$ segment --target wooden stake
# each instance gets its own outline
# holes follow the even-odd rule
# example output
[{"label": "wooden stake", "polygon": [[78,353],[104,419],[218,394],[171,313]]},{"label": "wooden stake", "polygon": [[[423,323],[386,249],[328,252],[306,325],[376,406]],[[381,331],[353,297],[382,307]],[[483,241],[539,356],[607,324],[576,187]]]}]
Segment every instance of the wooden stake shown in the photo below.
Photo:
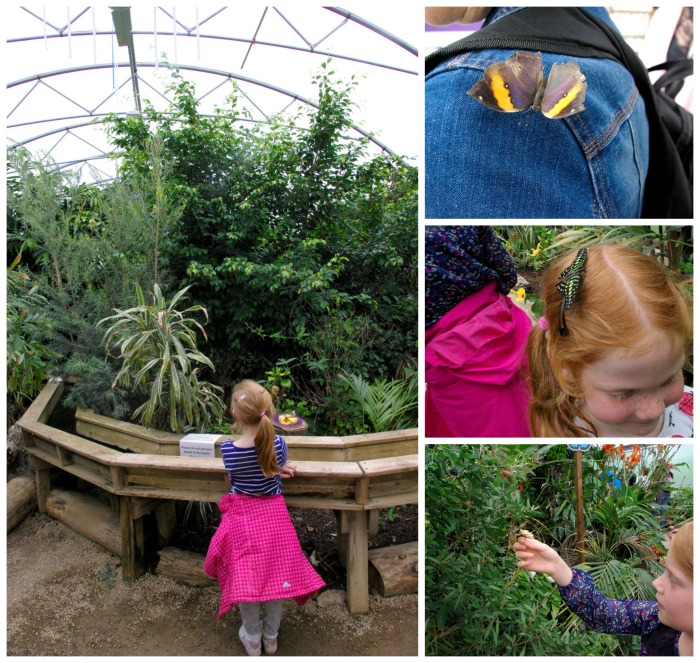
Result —
[{"label": "wooden stake", "polygon": [[582,451],[574,451],[574,471],[575,493],[576,522],[577,536],[577,564],[585,563],[585,545],[584,541],[585,533],[585,525],[583,507],[583,493],[582,470]]}]

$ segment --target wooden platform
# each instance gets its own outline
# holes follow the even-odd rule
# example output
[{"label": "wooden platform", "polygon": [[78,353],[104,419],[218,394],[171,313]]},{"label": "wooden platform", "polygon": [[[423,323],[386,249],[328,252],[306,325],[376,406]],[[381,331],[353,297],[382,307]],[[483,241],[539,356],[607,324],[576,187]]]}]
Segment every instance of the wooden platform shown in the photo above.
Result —
[{"label": "wooden platform", "polygon": [[[167,530],[174,521],[174,500],[217,502],[227,490],[226,474],[220,458],[191,458],[178,456],[180,436],[147,429],[137,425],[113,420],[85,410],[76,414],[78,436],[50,427],[47,422],[64,389],[62,380],[52,380],[44,388],[19,422],[27,450],[35,458],[38,508],[44,513],[51,486],[50,471],[57,468],[79,477],[117,497],[120,506],[123,576],[132,580],[143,573],[143,516],[155,511],[159,529]],[[350,613],[368,612],[368,532],[377,527],[378,509],[418,502],[418,431],[414,430],[346,437],[301,437],[288,439],[291,456],[298,468],[294,478],[284,480],[285,502],[292,507],[333,509],[338,516],[340,552],[347,569],[347,593]]]}]

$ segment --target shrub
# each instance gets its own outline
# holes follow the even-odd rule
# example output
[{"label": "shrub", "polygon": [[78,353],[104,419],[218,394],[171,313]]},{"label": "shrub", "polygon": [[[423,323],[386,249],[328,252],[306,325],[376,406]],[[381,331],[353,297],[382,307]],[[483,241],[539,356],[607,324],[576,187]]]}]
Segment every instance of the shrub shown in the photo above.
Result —
[{"label": "shrub", "polygon": [[[564,446],[429,445],[426,449],[426,507],[425,536],[426,654],[435,655],[504,656],[515,655],[630,655],[639,651],[638,636],[613,636],[592,632],[563,604],[556,587],[546,576],[519,571],[511,548],[520,527],[532,530],[538,538],[561,550],[562,543],[576,531],[573,512],[569,523],[560,524],[569,507],[560,511],[561,501],[573,502],[572,460]],[[600,590],[614,596],[649,598],[652,579],[660,573],[654,542],[661,539],[645,493],[634,486],[615,494],[598,469],[605,453],[599,449],[589,457],[584,474],[587,524],[586,569],[591,572]],[[564,539],[551,540],[554,531]]]},{"label": "shrub", "polygon": [[30,399],[41,389],[49,362],[58,358],[58,354],[42,343],[50,334],[53,325],[42,313],[47,300],[40,294],[38,285],[33,285],[30,273],[18,267],[19,258],[11,265],[7,275],[7,395],[17,404]]}]

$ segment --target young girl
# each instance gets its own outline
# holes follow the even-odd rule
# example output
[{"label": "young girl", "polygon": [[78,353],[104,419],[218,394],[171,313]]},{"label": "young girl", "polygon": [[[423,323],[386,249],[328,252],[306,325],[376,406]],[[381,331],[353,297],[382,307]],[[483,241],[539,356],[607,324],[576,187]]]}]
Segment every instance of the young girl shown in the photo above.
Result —
[{"label": "young girl", "polygon": [[614,600],[606,597],[596,590],[591,576],[577,568],[571,569],[551,547],[534,539],[520,537],[513,547],[519,560],[517,566],[526,570],[549,574],[558,585],[561,596],[573,612],[595,631],[607,633],[631,633],[641,635],[642,648],[639,655],[658,655],[693,656],[693,523],[687,523],[674,534],[665,565],[665,572],[652,583],[657,595],[657,601]]},{"label": "young girl", "polygon": [[544,315],[532,329],[527,344],[529,380],[532,394],[529,409],[529,422],[533,435],[548,437],[692,437],[692,390],[684,387],[682,370],[691,344],[692,318],[687,301],[666,270],[655,260],[635,250],[617,245],[595,245],[564,257],[544,273],[542,292],[545,305]]},{"label": "young girl", "polygon": [[235,604],[239,604],[242,620],[239,636],[249,656],[261,655],[261,646],[268,655],[277,650],[277,637],[282,611],[282,599],[293,598],[300,605],[326,585],[304,556],[282,495],[281,477],[293,477],[296,467],[288,461],[287,445],[282,437],[275,434],[271,419],[275,411],[270,394],[256,382],[247,379],[235,387],[231,398],[231,411],[236,427],[243,435],[238,441],[226,440],[221,446],[223,460],[230,479],[231,489],[219,502],[223,518],[211,542],[204,564],[204,572],[218,580],[222,594],[218,618]]}]

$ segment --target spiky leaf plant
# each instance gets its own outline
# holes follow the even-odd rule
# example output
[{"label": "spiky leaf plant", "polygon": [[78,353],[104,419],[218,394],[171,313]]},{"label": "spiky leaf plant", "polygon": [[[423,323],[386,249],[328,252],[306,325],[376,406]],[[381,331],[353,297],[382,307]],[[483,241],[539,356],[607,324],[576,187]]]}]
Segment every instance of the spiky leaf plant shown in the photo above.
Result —
[{"label": "spiky leaf plant", "polygon": [[198,373],[204,366],[214,370],[213,364],[197,347],[197,329],[206,338],[203,326],[188,314],[202,312],[207,319],[207,310],[197,304],[180,311],[175,307],[184,297],[189,287],[184,288],[175,294],[169,302],[164,297],[158,284],[154,284],[152,303],[147,303],[141,288],[136,284],[137,306],[126,310],[115,309],[116,315],[101,320],[98,324],[111,323],[104,336],[108,355],[117,347],[122,364],[113,384],[129,388],[136,395],[144,395],[147,399],[135,410],[132,418],[138,418],[143,425],[150,428],[168,429],[178,433],[189,430],[206,431],[214,422],[222,418],[225,408],[221,397],[223,390],[219,387],[198,379]]}]

